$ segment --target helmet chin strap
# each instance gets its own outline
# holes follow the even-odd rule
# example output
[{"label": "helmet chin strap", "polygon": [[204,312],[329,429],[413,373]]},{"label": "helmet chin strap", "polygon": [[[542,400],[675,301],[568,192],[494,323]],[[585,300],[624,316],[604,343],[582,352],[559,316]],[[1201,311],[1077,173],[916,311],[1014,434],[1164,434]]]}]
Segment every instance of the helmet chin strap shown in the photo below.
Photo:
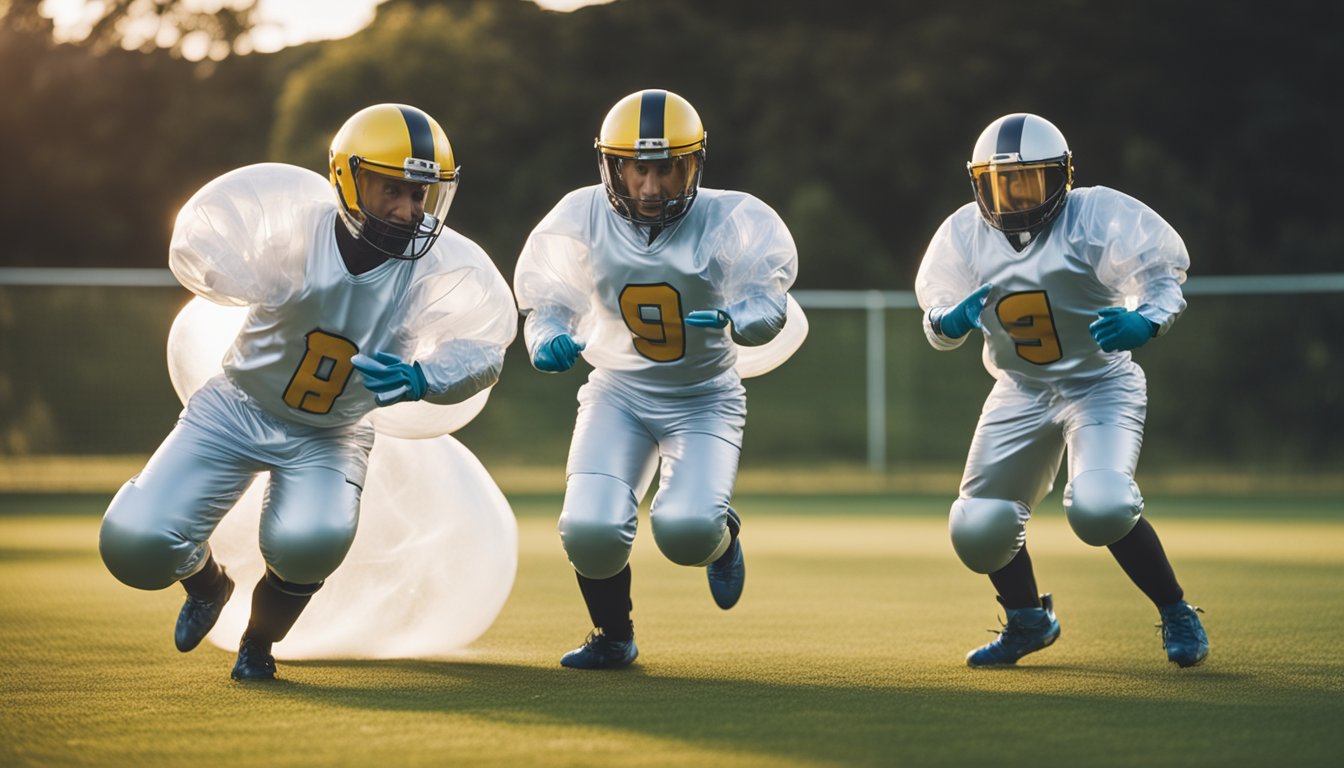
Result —
[{"label": "helmet chin strap", "polygon": [[413,238],[405,228],[393,226],[382,220],[371,216],[367,216],[362,231],[362,237],[367,243],[391,258],[406,258],[404,255]]},{"label": "helmet chin strap", "polygon": [[648,228],[647,244],[651,245],[656,239],[660,233],[670,228],[678,222],[688,213],[695,196],[680,197],[662,201],[660,205],[660,215],[656,218],[649,218],[638,214],[638,200],[631,197],[623,198],[627,214],[626,218],[639,229]]}]

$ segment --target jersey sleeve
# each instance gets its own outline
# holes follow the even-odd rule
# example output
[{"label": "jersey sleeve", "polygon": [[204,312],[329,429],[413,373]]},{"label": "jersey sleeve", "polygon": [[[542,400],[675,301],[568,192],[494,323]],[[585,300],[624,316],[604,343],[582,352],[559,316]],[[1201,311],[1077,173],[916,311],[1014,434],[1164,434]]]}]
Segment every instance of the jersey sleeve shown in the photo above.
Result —
[{"label": "jersey sleeve", "polygon": [[1181,290],[1190,262],[1186,246],[1175,229],[1150,208],[1135,198],[1107,188],[1094,187],[1079,218],[1078,236],[1087,238],[1084,250],[1092,260],[1099,280],[1108,287],[1136,301],[1139,313],[1159,326],[1158,335],[1166,333],[1187,306]]},{"label": "jersey sleeve", "polygon": [[501,373],[505,351],[516,335],[517,313],[512,294],[498,269],[478,245],[455,233],[445,232],[427,259],[436,259],[412,283],[408,302],[407,333],[414,338],[412,357],[424,372],[428,386],[427,401],[438,404],[458,403],[494,385]]},{"label": "jersey sleeve", "polygon": [[563,333],[584,342],[592,326],[594,282],[591,272],[588,247],[580,232],[581,223],[588,214],[585,197],[576,192],[567,196],[537,225],[525,243],[516,266],[514,284],[519,311],[525,315],[524,336],[530,360],[538,346]]},{"label": "jersey sleeve", "polygon": [[930,241],[916,276],[915,291],[918,303],[924,311],[922,321],[923,328],[930,345],[939,350],[950,350],[960,347],[969,335],[952,340],[935,332],[930,321],[930,310],[955,305],[980,287],[958,243],[956,221],[958,214],[954,214],[943,222]]},{"label": "jersey sleeve", "polygon": [[758,346],[773,340],[784,328],[787,317],[787,293],[796,278],[798,266],[797,249],[791,234],[778,214],[762,201],[748,195],[725,217],[725,221],[712,232],[705,246],[710,263],[720,274],[718,286],[726,306],[722,307],[732,320],[732,338],[738,345]]},{"label": "jersey sleeve", "polygon": [[308,253],[319,221],[335,207],[327,180],[306,169],[274,162],[243,167],[212,180],[194,194],[177,215],[170,246],[169,266],[179,281],[195,293],[217,304],[279,306],[302,289]]}]

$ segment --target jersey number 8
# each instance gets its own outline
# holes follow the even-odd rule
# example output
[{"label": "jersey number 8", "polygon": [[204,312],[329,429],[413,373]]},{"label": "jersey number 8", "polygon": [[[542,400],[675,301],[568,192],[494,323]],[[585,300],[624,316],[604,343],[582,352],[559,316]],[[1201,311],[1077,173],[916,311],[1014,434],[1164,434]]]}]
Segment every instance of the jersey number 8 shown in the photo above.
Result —
[{"label": "jersey number 8", "polygon": [[313,330],[306,335],[307,349],[284,393],[283,400],[292,408],[315,414],[325,414],[331,411],[335,400],[343,391],[353,369],[351,357],[358,352],[357,346],[349,340],[318,330]]}]

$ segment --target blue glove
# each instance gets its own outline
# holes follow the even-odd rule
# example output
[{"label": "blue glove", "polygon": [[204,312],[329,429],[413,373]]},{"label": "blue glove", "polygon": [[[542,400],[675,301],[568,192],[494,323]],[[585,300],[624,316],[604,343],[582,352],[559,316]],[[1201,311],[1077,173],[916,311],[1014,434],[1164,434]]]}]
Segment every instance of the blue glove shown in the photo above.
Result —
[{"label": "blue glove", "polygon": [[1099,319],[1090,324],[1089,331],[1094,339],[1104,351],[1109,352],[1133,350],[1143,345],[1156,334],[1159,326],[1137,312],[1127,310],[1121,307],[1111,307],[1098,311]]},{"label": "blue glove", "polygon": [[695,310],[688,313],[684,319],[684,323],[690,326],[719,329],[726,327],[731,319],[727,313],[718,309],[708,309],[706,310]]},{"label": "blue glove", "polygon": [[358,353],[351,358],[352,365],[362,374],[365,387],[375,394],[376,404],[381,407],[404,401],[417,401],[423,398],[428,388],[426,379],[419,363],[407,363],[391,353],[376,352],[373,357]]},{"label": "blue glove", "polygon": [[966,335],[974,328],[982,327],[980,316],[986,303],[988,294],[992,288],[991,284],[986,283],[959,303],[950,309],[940,312],[935,307],[929,321],[937,333],[949,339],[957,339]]},{"label": "blue glove", "polygon": [[584,349],[584,345],[577,342],[567,334],[561,334],[538,346],[532,360],[534,367],[543,372],[562,372],[571,368],[577,360],[580,352]]}]

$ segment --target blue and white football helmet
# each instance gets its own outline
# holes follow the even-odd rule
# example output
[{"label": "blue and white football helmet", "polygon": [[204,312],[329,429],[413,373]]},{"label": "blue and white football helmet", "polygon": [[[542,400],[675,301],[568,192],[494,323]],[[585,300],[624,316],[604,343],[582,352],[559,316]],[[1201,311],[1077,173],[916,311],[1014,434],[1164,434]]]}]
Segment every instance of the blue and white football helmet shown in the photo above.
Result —
[{"label": "blue and white football helmet", "polygon": [[1072,154],[1062,133],[1050,122],[1034,114],[1016,113],[997,118],[979,136],[967,166],[980,212],[989,225],[1009,235],[1028,233],[1023,243],[1042,230],[1059,214],[1073,181]]}]

